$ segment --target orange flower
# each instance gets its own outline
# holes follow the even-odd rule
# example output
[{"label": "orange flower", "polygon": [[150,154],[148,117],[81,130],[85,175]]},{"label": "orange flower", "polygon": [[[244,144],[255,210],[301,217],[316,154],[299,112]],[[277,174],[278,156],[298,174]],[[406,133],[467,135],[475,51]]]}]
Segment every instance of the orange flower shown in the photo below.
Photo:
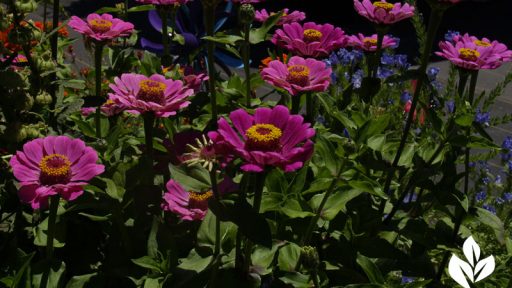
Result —
[{"label": "orange flower", "polygon": [[[36,26],[40,31],[45,32],[47,33],[52,31],[53,29],[53,23],[49,21],[48,21],[45,26],[42,21],[35,21],[34,24],[35,28]],[[65,38],[69,36],[69,33],[65,25],[58,29],[58,35]],[[57,24],[60,26],[63,24],[60,22]]]},{"label": "orange flower", "polygon": [[265,59],[261,60],[261,64],[259,67],[260,72],[262,69],[267,68],[269,63],[274,60],[278,60],[283,62],[286,63],[288,59],[287,60],[288,55],[283,53],[281,58],[280,56],[274,58],[269,56],[270,57],[264,58]]}]

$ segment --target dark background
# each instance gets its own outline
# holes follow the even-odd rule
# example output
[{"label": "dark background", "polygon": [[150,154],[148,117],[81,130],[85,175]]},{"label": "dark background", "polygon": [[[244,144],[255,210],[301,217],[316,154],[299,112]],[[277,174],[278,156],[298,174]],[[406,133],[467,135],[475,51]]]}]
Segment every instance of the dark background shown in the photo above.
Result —
[{"label": "dark background", "polygon": [[[475,0],[463,2],[449,9],[445,15],[438,37],[439,41],[449,29],[471,34],[478,37],[484,37],[504,43],[512,48],[512,0]],[[319,23],[331,23],[345,30],[346,34],[362,33],[369,34],[374,32],[372,25],[366,20],[355,12],[352,0],[269,0],[256,5],[256,9],[265,8],[269,11],[276,11],[285,8],[306,12],[307,20]],[[410,21],[403,21],[393,26],[389,33],[402,39],[398,52],[408,54],[411,58],[416,55],[417,49],[414,30]],[[72,2],[67,8],[69,14],[84,17],[102,7],[107,6],[112,6],[121,1],[105,0],[98,1],[84,0]],[[159,35],[149,26],[146,12],[131,13],[130,19],[141,32],[143,36],[158,42]],[[418,0],[419,10],[428,19],[429,8],[424,0]],[[258,52],[265,53],[267,47],[261,46]],[[132,0],[130,6],[138,4]]]}]

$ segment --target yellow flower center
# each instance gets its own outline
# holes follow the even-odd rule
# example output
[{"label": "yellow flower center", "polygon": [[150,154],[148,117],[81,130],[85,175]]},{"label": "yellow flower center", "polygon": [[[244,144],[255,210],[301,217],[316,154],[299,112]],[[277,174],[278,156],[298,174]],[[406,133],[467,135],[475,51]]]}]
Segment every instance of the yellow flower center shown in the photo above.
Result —
[{"label": "yellow flower center", "polygon": [[303,87],[309,85],[309,80],[310,70],[307,66],[303,65],[292,65],[288,67],[288,74],[286,80],[287,82]]},{"label": "yellow flower center", "polygon": [[115,103],[113,100],[109,99],[103,104],[106,105],[114,105]]},{"label": "yellow flower center", "polygon": [[304,41],[308,43],[315,42],[319,42],[322,38],[323,34],[319,31],[315,29],[305,29],[303,33],[303,37]]},{"label": "yellow flower center", "polygon": [[112,22],[107,20],[101,19],[93,19],[89,21],[88,22],[94,32],[98,32],[102,33],[106,32],[110,30],[113,24]]},{"label": "yellow flower center", "polygon": [[492,46],[491,43],[490,43],[486,41],[479,40],[475,40],[474,43],[478,46],[484,47],[488,47]]},{"label": "yellow flower center", "polygon": [[377,1],[373,3],[374,7],[379,8],[381,8],[387,11],[390,11],[395,6],[391,3],[389,3],[381,1]]},{"label": "yellow flower center", "polygon": [[247,139],[246,144],[247,148],[251,150],[268,151],[277,151],[280,147],[280,140],[282,136],[282,130],[274,125],[272,124],[255,124],[246,130],[246,135]]},{"label": "yellow flower center", "polygon": [[462,48],[460,49],[459,50],[460,58],[467,61],[475,61],[479,58],[481,54],[476,50],[468,48]]},{"label": "yellow flower center", "polygon": [[146,79],[148,80],[142,80],[139,84],[140,89],[137,95],[137,98],[143,101],[157,103],[155,104],[165,105],[165,91],[167,87],[164,83],[153,80]]},{"label": "yellow flower center", "polygon": [[71,163],[68,157],[64,155],[60,154],[49,154],[51,155],[44,156],[39,163],[39,167],[41,171],[40,180],[43,185],[64,184],[69,182],[71,174]]},{"label": "yellow flower center", "polygon": [[198,192],[189,191],[189,199],[198,202],[203,202],[209,200],[213,195],[212,191],[202,192],[204,193]]},{"label": "yellow flower center", "polygon": [[374,38],[373,38],[368,37],[363,39],[363,44],[364,42],[365,47],[372,47],[377,46],[377,44],[378,40]]}]

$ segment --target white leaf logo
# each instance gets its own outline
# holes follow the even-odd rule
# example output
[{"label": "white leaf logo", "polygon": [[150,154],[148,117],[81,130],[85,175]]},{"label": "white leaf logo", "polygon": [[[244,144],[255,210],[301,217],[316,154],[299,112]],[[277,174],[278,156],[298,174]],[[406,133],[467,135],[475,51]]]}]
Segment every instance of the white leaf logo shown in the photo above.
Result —
[{"label": "white leaf logo", "polygon": [[450,260],[448,270],[450,276],[460,285],[465,288],[470,288],[468,280],[472,283],[475,283],[484,279],[493,273],[495,266],[495,261],[492,255],[482,260],[480,258],[481,250],[479,246],[471,236],[464,242],[463,249],[464,254],[468,262],[463,261],[454,254]]}]

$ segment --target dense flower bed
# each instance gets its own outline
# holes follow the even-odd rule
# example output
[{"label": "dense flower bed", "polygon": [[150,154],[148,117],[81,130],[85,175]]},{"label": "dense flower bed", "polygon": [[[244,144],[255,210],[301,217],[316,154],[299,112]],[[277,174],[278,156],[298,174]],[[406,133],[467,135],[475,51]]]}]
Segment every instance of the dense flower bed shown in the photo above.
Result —
[{"label": "dense flower bed", "polygon": [[[428,23],[424,23],[415,1],[398,2],[354,0],[354,13],[375,27],[375,33],[367,35],[307,19],[307,11],[267,11],[259,0],[140,0],[130,8],[127,1],[101,9],[83,19],[76,16],[40,22],[32,21],[30,15],[40,6],[50,10],[49,3],[26,0],[0,2],[0,287],[452,287],[478,281],[478,287],[511,287],[512,233],[512,136],[497,145],[486,129],[512,121],[512,116],[491,117],[489,110],[512,79],[512,72],[492,90],[476,93],[480,70],[493,70],[512,60],[512,52],[501,42],[464,33],[438,30],[445,11],[463,1],[425,0],[430,6]],[[409,22],[416,28],[420,59],[395,53],[401,41],[390,34],[397,22]],[[149,13],[150,24],[162,34],[161,44],[138,38],[136,27],[127,20],[130,13]],[[274,45],[258,69],[250,69],[251,49],[266,41]],[[445,79],[437,79],[441,70],[430,64],[432,54],[451,62]],[[73,51],[77,41],[82,41],[93,56],[93,63],[84,63]],[[437,35],[445,33],[444,40],[434,44]],[[462,255],[463,242],[466,262],[455,255]],[[481,254],[494,255],[478,262]],[[493,168],[487,161],[503,164]]]}]

